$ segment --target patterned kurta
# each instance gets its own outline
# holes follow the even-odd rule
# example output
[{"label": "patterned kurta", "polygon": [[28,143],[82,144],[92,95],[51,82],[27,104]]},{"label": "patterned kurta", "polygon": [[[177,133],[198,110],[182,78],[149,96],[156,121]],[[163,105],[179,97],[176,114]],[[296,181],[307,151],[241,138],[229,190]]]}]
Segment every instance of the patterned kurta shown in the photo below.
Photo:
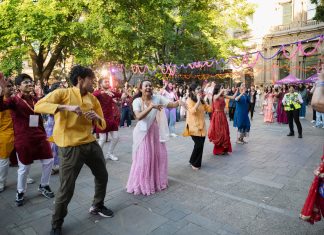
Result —
[{"label": "patterned kurta", "polygon": [[[2,97],[0,97],[0,111],[2,111],[10,109],[11,111],[13,124],[14,134],[14,146],[18,155],[19,161],[26,165],[33,163],[33,160],[47,159],[52,158],[52,154],[49,142],[48,142],[42,119],[39,114],[39,122],[38,127],[29,127],[29,121],[30,115],[35,115],[33,109],[35,104],[37,100],[29,97],[24,97],[19,94],[4,101]],[[27,106],[26,101],[28,104]]]}]

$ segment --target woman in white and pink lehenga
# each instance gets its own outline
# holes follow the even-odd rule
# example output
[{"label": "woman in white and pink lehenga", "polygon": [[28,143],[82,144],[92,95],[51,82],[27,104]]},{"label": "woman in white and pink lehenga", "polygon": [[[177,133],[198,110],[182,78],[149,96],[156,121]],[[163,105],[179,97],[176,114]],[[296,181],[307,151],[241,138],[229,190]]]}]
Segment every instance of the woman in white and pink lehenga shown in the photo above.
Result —
[{"label": "woman in white and pink lehenga", "polygon": [[168,167],[167,152],[165,143],[169,135],[169,130],[167,120],[165,113],[162,109],[163,107],[170,108],[174,108],[178,107],[180,103],[183,104],[181,101],[171,102],[163,96],[157,95],[153,95],[151,81],[143,80],[140,86],[141,91],[138,95],[138,98],[134,97],[133,106],[134,113],[138,121],[134,129],[133,136],[132,164],[126,188],[128,193],[150,195],[167,188],[168,184]]}]

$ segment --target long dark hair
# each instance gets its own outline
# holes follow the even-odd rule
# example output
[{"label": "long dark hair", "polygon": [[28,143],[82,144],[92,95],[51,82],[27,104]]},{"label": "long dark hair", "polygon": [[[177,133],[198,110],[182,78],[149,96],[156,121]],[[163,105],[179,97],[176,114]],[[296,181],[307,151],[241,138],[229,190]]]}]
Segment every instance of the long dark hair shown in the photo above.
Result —
[{"label": "long dark hair", "polygon": [[[167,86],[166,85],[165,89],[169,94],[172,90],[173,93],[174,90],[173,85],[174,84],[169,82]],[[169,84],[172,84],[172,89],[169,88]]]},{"label": "long dark hair", "polygon": [[[195,93],[194,93],[196,89],[196,88],[200,85],[196,83],[192,83],[189,88],[189,98],[195,102],[196,102],[198,101],[196,96]],[[203,104],[205,103],[203,99],[201,99],[201,103]]]},{"label": "long dark hair", "polygon": [[152,82],[150,80],[146,79],[145,79],[141,81],[137,88],[138,89],[138,93],[137,93],[133,96],[133,100],[135,100],[137,98],[142,97],[142,91],[141,90],[144,82],[149,81],[147,82]]},{"label": "long dark hair", "polygon": [[213,96],[218,94],[220,90],[221,86],[219,85],[215,85],[213,91]]}]

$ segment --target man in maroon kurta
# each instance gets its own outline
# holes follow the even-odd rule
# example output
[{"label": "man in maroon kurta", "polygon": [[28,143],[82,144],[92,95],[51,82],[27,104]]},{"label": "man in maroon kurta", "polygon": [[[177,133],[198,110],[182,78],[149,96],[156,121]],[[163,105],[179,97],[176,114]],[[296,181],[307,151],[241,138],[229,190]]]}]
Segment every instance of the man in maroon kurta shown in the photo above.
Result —
[{"label": "man in maroon kurta", "polygon": [[109,90],[110,86],[109,85],[109,79],[100,79],[99,82],[100,89],[94,92],[93,95],[96,96],[99,101],[102,108],[107,127],[104,131],[97,128],[95,132],[99,134],[99,140],[98,142],[102,149],[106,140],[106,136],[109,132],[112,140],[108,144],[108,151],[106,155],[106,159],[110,159],[116,161],[119,159],[113,153],[119,139],[118,133],[118,129],[120,117],[119,111],[114,99],[122,97],[120,93],[113,92]]},{"label": "man in maroon kurta", "polygon": [[16,202],[17,206],[22,206],[24,203],[24,194],[26,190],[27,177],[31,166],[34,160],[41,160],[42,166],[42,172],[41,181],[38,190],[44,196],[48,198],[53,198],[54,194],[49,187],[50,176],[53,163],[53,159],[49,142],[48,142],[41,115],[34,112],[34,105],[37,101],[35,97],[31,96],[33,89],[33,85],[32,78],[26,74],[21,74],[14,80],[19,91],[16,96],[3,100],[3,88],[5,85],[5,81],[0,78],[0,112],[10,108],[12,116],[14,132],[14,144],[17,155],[19,168],[18,169],[17,189]]}]

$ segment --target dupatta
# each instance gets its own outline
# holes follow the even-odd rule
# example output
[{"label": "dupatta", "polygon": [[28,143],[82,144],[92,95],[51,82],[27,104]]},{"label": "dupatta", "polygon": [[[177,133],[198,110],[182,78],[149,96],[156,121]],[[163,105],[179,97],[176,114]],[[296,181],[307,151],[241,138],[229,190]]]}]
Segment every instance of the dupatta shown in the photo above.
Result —
[{"label": "dupatta", "polygon": [[[169,140],[169,131],[167,119],[166,115],[163,109],[160,111],[156,110],[158,109],[153,109],[150,111],[150,115],[148,115],[144,118],[143,119],[138,121],[134,129],[133,134],[133,140],[132,153],[135,154],[139,146],[142,142],[147,134],[151,126],[155,120],[157,121],[159,128],[160,142],[165,142]],[[142,110],[144,110],[144,105],[142,101]]]}]

